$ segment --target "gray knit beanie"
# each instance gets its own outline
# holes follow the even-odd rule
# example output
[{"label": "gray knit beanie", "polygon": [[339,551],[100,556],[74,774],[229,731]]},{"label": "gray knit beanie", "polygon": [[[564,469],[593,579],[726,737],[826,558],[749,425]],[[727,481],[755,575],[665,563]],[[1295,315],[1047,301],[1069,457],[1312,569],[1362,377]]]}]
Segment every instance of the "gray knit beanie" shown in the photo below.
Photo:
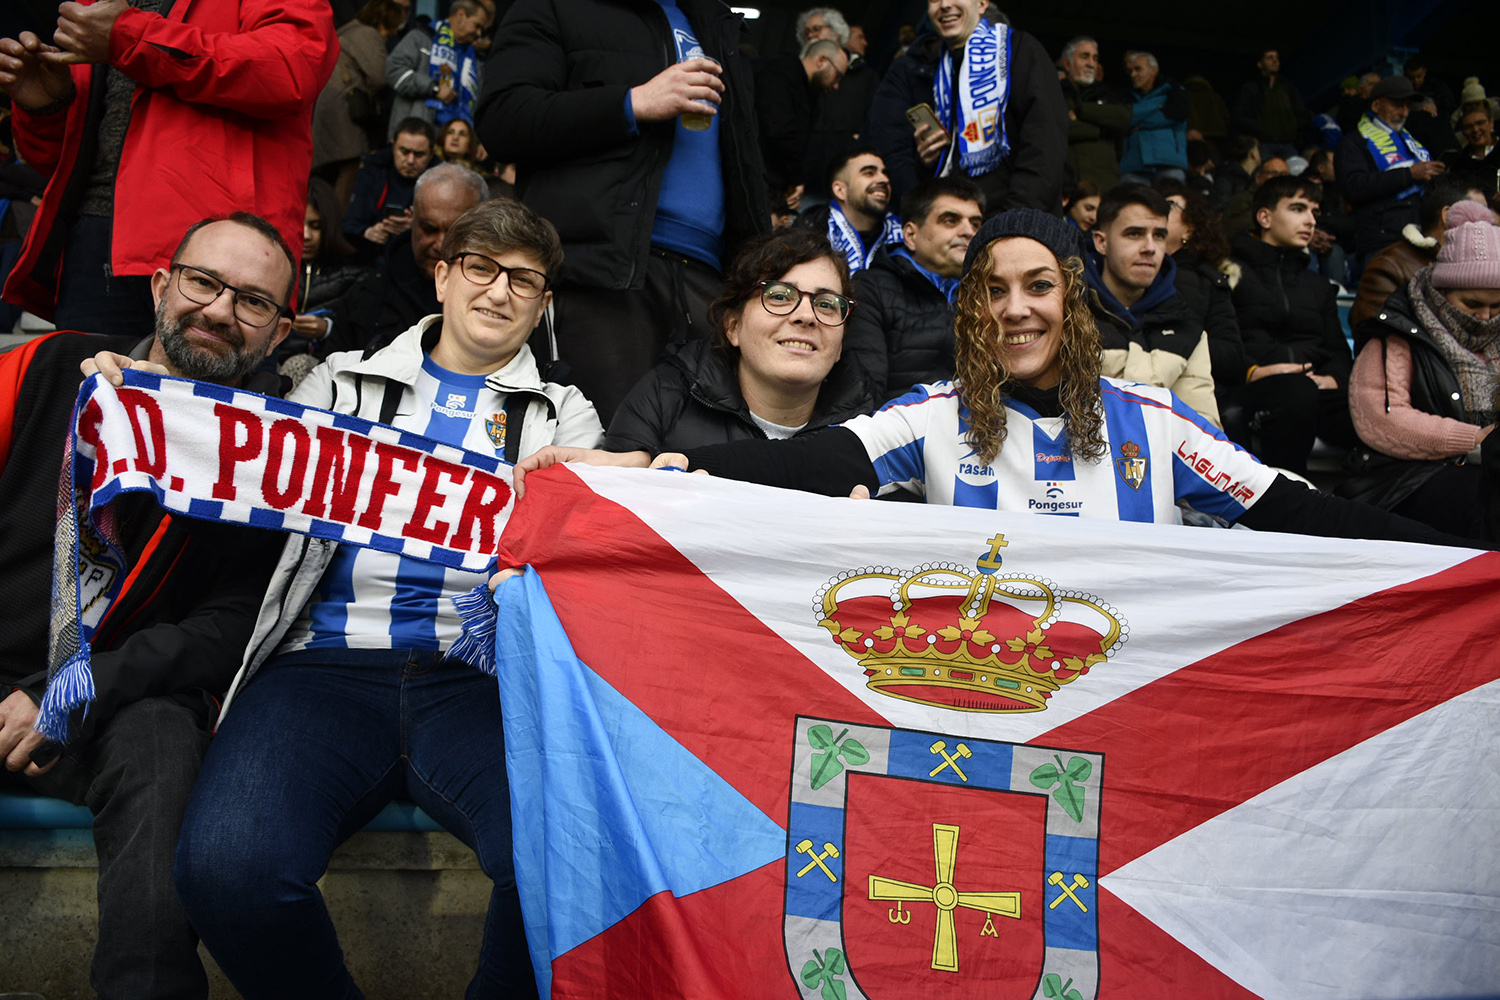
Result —
[{"label": "gray knit beanie", "polygon": [[1033,208],[1018,208],[1002,212],[984,222],[970,243],[964,262],[963,273],[967,275],[981,249],[997,239],[1012,237],[1028,237],[1048,247],[1060,261],[1068,257],[1081,257],[1083,252],[1081,231],[1068,221]]}]

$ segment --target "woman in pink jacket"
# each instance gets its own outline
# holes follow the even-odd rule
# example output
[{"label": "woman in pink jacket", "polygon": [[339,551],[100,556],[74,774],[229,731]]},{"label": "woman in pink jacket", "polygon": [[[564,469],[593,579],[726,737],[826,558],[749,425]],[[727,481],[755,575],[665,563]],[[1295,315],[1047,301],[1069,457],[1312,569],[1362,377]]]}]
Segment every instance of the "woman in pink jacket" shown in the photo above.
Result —
[{"label": "woman in pink jacket", "polygon": [[1358,472],[1339,489],[1341,494],[1370,502],[1454,534],[1481,537],[1479,444],[1495,429],[1500,389],[1500,232],[1488,207],[1464,201],[1450,210],[1444,244],[1435,264],[1420,271],[1356,331],[1361,343],[1351,379],[1350,404],[1354,424],[1365,446]]}]

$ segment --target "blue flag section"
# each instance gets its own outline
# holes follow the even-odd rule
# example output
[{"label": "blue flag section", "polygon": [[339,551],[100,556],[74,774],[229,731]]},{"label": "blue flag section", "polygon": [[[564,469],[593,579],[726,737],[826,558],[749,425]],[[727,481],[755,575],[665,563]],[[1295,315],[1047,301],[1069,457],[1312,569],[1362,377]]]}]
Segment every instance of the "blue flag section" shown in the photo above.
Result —
[{"label": "blue flag section", "polygon": [[516,871],[530,949],[542,996],[550,995],[551,961],[627,917],[650,897],[665,891],[679,898],[741,876],[787,854],[786,832],[577,658],[536,571],[528,571],[499,585],[495,597],[499,609],[496,648],[513,811]]}]

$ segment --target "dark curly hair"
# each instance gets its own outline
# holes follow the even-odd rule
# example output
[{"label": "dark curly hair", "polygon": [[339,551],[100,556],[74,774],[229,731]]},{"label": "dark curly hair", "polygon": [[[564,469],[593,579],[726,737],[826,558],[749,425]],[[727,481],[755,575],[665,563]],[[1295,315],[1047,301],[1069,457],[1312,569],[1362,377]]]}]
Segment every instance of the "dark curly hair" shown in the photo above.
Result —
[{"label": "dark curly hair", "polygon": [[750,238],[744,243],[726,271],[722,293],[709,305],[708,316],[716,346],[736,355],[739,350],[729,343],[725,323],[728,314],[757,292],[759,282],[778,279],[796,265],[825,258],[832,262],[839,276],[839,291],[852,299],[850,276],[845,258],[834,250],[823,233],[799,224]]},{"label": "dark curly hair", "polygon": [[1186,247],[1196,253],[1198,258],[1215,267],[1230,256],[1230,247],[1222,228],[1222,210],[1209,198],[1196,193],[1189,193],[1183,216],[1184,225],[1189,229],[1190,234]]},{"label": "dark curly hair", "polygon": [[[991,464],[1002,449],[1006,436],[1005,388],[1011,377],[1001,345],[1001,329],[989,305],[988,282],[993,264],[992,251],[999,239],[980,249],[961,282],[956,303],[955,328],[955,376],[962,401],[969,411],[969,429],[966,441],[985,464]],[[1062,370],[1059,392],[1071,454],[1081,460],[1094,461],[1106,454],[1100,389],[1101,355],[1099,333],[1088,305],[1082,258],[1070,256],[1058,262],[1064,277],[1064,320],[1059,354]]]}]

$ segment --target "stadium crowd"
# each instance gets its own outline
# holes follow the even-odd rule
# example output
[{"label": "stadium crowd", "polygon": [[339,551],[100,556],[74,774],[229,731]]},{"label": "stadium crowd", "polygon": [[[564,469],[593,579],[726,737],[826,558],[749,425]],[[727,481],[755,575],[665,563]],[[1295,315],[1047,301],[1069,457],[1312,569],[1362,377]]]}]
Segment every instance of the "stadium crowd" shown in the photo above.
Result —
[{"label": "stadium crowd", "polygon": [[[0,643],[0,781],[90,807],[101,876],[93,984],[101,997],[206,997],[199,939],[244,997],[358,996],[316,886],[335,847],[394,797],[410,798],[474,849],[495,886],[472,997],[535,995],[512,862],[500,711],[492,680],[447,653],[461,630],[453,601],[489,578],[354,545],[166,515],[147,498],[121,502],[115,520],[129,575],[95,636],[93,706],[73,715],[65,747],[35,729],[45,688],[58,467],[80,374],[137,367],[353,414],[534,469],[562,459],[686,468],[838,495],[1023,510],[1048,480],[1072,479],[1082,515],[1491,547],[1500,539],[1493,431],[1500,408],[1500,103],[1472,76],[1455,91],[1412,57],[1400,72],[1349,77],[1334,105],[1314,114],[1267,47],[1232,95],[1142,49],[1109,53],[1083,34],[1053,52],[985,0],[927,0],[927,17],[889,62],[873,62],[866,31],[829,6],[802,11],[790,52],[761,60],[743,41],[742,19],[718,0],[569,0],[515,0],[497,21],[494,0],[452,0],[439,20],[415,16],[406,1],[101,0],[60,4],[55,31],[0,39],[6,119],[0,134],[0,323],[21,333],[0,357],[0,591],[10,608]],[[1144,477],[1163,477],[1151,503],[1128,503]]]}]

